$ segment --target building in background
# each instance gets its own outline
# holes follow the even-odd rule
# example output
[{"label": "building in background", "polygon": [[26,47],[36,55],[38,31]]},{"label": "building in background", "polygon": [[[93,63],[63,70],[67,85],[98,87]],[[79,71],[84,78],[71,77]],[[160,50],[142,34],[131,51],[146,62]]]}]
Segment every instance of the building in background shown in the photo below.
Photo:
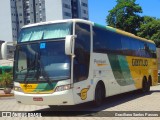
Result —
[{"label": "building in background", "polygon": [[46,21],[45,10],[45,0],[1,0],[0,9],[0,17],[1,15],[0,22],[0,38],[1,40],[10,41],[16,41],[18,37],[19,32],[22,26],[32,23],[38,23],[36,22]]},{"label": "building in background", "polygon": [[88,20],[89,19],[88,10],[88,0],[1,0],[0,9],[0,14],[1,18],[0,19],[0,39],[6,41],[16,41],[18,37],[19,32],[22,26],[33,23],[41,22],[46,21],[59,20],[64,19],[79,18]]},{"label": "building in background", "polygon": [[46,0],[45,3],[46,17],[46,21],[57,20],[64,19],[79,18],[88,20],[89,19],[88,10],[88,0]]},{"label": "building in background", "polygon": [[46,20],[45,13],[45,0],[10,0],[11,10],[12,26],[12,28],[13,40],[17,40],[18,34],[22,26],[33,23],[41,22]]},{"label": "building in background", "polygon": [[12,22],[11,22],[12,20],[11,15],[11,11],[10,0],[1,0],[0,7],[0,40],[12,41],[13,38],[12,35],[13,37],[12,32]]}]

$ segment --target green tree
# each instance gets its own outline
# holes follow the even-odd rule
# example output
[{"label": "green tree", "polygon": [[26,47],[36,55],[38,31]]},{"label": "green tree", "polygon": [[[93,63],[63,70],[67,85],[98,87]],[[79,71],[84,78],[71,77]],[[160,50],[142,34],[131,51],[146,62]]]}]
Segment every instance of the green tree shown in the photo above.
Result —
[{"label": "green tree", "polygon": [[8,73],[6,72],[1,75],[0,85],[4,87],[5,88],[10,87],[10,85],[12,81],[13,77],[12,79],[12,73]]},{"label": "green tree", "polygon": [[137,34],[139,36],[147,39],[151,39],[152,40],[156,43],[157,47],[160,47],[160,19],[157,19],[153,17],[145,16],[144,15],[144,20],[141,24],[140,28]]},{"label": "green tree", "polygon": [[108,24],[110,26],[121,29],[122,30],[135,34],[137,34],[137,30],[139,30],[141,22],[143,21],[143,17],[140,16],[139,13],[142,13],[142,9],[139,5],[135,3],[137,1],[135,0],[117,0],[117,4],[113,9],[109,11],[109,15],[107,16],[106,21]]}]

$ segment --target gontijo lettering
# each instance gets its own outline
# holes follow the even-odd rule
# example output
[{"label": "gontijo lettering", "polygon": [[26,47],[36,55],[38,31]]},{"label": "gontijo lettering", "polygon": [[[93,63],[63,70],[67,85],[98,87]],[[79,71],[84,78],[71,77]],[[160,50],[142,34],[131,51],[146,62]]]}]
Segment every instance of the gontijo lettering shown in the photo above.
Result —
[{"label": "gontijo lettering", "polygon": [[25,88],[32,88],[32,85],[28,85],[26,84],[22,86]]},{"label": "gontijo lettering", "polygon": [[148,60],[144,59],[132,59],[132,66],[148,66]]}]

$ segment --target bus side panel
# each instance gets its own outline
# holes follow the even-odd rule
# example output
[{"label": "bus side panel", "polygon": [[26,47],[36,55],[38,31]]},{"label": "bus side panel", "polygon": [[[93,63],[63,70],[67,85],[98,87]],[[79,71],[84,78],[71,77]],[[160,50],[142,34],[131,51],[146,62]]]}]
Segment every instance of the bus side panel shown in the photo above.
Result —
[{"label": "bus side panel", "polygon": [[131,91],[136,89],[134,83],[134,82],[131,75],[129,67],[127,60],[125,56],[115,55],[110,55],[97,53],[95,54],[94,55],[94,65],[93,69],[94,75],[94,81],[97,81],[96,83],[99,81],[97,80],[102,80],[104,82],[106,89],[106,96],[110,96],[126,92]]},{"label": "bus side panel", "polygon": [[[113,74],[109,60],[107,54],[98,53],[94,53],[92,54],[93,56],[93,74],[94,86],[94,90],[96,86],[98,81],[100,81],[100,80],[104,82],[105,87],[106,91],[106,96],[109,96],[117,94],[120,92],[120,87],[115,80],[115,78]],[[95,89],[93,93],[94,95],[95,91]]]},{"label": "bus side panel", "polygon": [[151,76],[153,85],[155,85],[157,82],[157,66],[156,59],[147,58],[135,57],[127,56],[127,60],[129,64],[129,68],[131,72],[132,77],[135,83],[135,87],[138,89],[141,89],[142,87],[142,83],[143,77],[146,77],[148,81],[149,76]]},{"label": "bus side panel", "polygon": [[129,65],[127,61],[126,56],[119,55],[109,54],[108,56],[112,70],[113,73],[115,78],[115,82],[119,85],[120,89],[119,93],[122,93],[131,91],[136,89],[134,85],[134,81],[130,72]]}]

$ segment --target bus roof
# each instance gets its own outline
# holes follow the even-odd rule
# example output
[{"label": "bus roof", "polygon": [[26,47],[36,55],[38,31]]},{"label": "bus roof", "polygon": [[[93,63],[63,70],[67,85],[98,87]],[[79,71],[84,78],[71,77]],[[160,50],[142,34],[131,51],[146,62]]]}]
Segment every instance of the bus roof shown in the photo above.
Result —
[{"label": "bus roof", "polygon": [[56,23],[70,22],[80,22],[84,23],[93,24],[93,22],[87,20],[79,19],[63,19],[65,20],[60,20],[50,21],[37,23],[26,25],[21,28],[24,28],[31,27],[35,26],[44,25]]},{"label": "bus roof", "polygon": [[26,25],[21,28],[24,28],[31,27],[35,26],[44,25],[56,23],[69,22],[80,22],[90,24],[94,26],[95,26],[108,30],[116,33],[121,34],[125,36],[132,37],[130,38],[135,38],[139,40],[146,41],[144,42],[149,42],[155,44],[152,40],[144,39],[146,38],[139,37],[133,34],[119,29],[108,26],[104,26],[90,21],[82,19],[67,19],[63,20],[60,20],[50,21],[37,23]]}]

